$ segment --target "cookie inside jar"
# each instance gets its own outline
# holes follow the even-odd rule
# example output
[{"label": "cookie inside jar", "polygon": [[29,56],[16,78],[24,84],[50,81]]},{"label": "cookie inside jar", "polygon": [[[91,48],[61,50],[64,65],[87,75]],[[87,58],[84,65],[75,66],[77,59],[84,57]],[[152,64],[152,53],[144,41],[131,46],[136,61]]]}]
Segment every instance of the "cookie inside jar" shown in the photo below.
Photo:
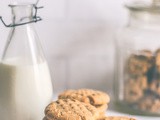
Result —
[{"label": "cookie inside jar", "polygon": [[142,50],[134,52],[128,56],[125,62],[125,71],[124,69],[125,74],[124,89],[124,99],[127,104],[137,109],[142,111],[146,111],[152,113],[160,113],[160,49],[155,50],[157,51],[143,50]]}]

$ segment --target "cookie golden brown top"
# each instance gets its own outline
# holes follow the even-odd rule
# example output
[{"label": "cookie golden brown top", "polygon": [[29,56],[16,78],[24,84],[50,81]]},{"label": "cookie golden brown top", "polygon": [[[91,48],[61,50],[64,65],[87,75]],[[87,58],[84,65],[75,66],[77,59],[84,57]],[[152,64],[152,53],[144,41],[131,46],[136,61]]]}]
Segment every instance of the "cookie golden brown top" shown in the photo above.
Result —
[{"label": "cookie golden brown top", "polygon": [[68,98],[75,99],[82,102],[86,103],[90,103],[90,104],[95,106],[100,105],[101,105],[109,103],[110,99],[110,98],[106,93],[99,91],[88,89],[80,89],[78,90],[68,90],[64,92],[59,95],[59,99],[63,99]]},{"label": "cookie golden brown top", "polygon": [[96,120],[99,116],[99,115],[96,108],[93,106],[89,104],[83,103],[73,99],[60,99],[58,100],[54,102],[53,102],[46,107],[45,111],[45,115],[46,115],[44,119],[45,120]]},{"label": "cookie golden brown top", "polygon": [[136,120],[136,119],[125,117],[117,117],[109,116],[111,117],[107,117],[100,119],[97,120]]}]

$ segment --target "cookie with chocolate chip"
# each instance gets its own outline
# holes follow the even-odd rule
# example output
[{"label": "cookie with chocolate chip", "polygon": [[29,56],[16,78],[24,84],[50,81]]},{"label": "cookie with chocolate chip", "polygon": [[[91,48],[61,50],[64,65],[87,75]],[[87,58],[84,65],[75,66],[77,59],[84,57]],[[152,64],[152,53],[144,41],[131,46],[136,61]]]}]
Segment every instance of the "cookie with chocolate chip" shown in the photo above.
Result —
[{"label": "cookie with chocolate chip", "polygon": [[139,51],[138,54],[132,54],[129,58],[127,62],[127,66],[125,67],[128,69],[126,69],[129,74],[132,75],[142,75],[146,74],[148,70],[149,70],[152,65],[153,61],[153,55],[151,51],[145,50],[141,50],[143,51]]},{"label": "cookie with chocolate chip", "polygon": [[139,99],[143,97],[143,90],[140,86],[140,84],[139,86],[137,81],[133,79],[129,79],[125,84],[124,93],[124,100],[129,103],[136,103]]}]

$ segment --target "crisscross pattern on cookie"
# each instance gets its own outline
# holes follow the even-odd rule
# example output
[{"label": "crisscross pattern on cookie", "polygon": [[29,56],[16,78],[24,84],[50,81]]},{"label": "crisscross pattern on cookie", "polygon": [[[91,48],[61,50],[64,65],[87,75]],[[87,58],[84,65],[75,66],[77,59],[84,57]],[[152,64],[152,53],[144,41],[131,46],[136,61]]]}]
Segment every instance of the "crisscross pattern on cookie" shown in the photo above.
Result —
[{"label": "crisscross pattern on cookie", "polygon": [[86,104],[73,99],[60,99],[55,102],[53,102],[47,106],[46,111],[45,109],[46,118],[53,119],[53,118],[59,120],[95,120],[99,116],[95,107],[90,105],[91,104]]}]

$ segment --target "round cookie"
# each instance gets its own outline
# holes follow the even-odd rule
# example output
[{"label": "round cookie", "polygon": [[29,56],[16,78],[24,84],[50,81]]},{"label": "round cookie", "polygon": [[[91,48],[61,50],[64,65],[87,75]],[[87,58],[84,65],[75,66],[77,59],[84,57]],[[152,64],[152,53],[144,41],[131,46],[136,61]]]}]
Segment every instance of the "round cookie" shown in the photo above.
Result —
[{"label": "round cookie", "polygon": [[133,79],[129,79],[125,84],[124,93],[124,98],[127,103],[136,103],[139,99],[143,97],[143,90],[140,86],[140,85],[137,81]]},{"label": "round cookie", "polygon": [[120,117],[116,116],[118,117],[108,116],[110,117],[105,117],[101,119],[97,119],[100,120],[135,120],[137,119],[126,117]]},{"label": "round cookie", "polygon": [[51,103],[46,107],[45,111],[45,115],[46,115],[44,119],[45,120],[94,120],[98,118],[99,116],[99,115],[96,108],[93,106],[92,105],[80,102],[78,100],[72,99],[60,99],[56,101]]},{"label": "round cookie", "polygon": [[154,113],[158,113],[160,110],[160,97],[156,95],[155,96],[153,92],[152,95],[147,95],[142,98],[139,102],[138,104],[138,108],[140,108],[140,110],[149,112]]},{"label": "round cookie", "polygon": [[127,62],[127,67],[126,65],[127,69],[127,73],[130,73],[128,74],[136,76],[139,75],[143,75],[147,73],[147,72],[151,67],[153,63],[152,60],[153,62],[153,56],[151,51],[145,50],[141,50],[143,51],[138,51],[138,55],[137,53],[133,54],[132,53]]},{"label": "round cookie", "polygon": [[83,102],[92,104],[93,106],[106,104],[110,102],[110,98],[106,93],[99,91],[88,89],[80,89],[78,90],[70,90],[64,91],[64,92],[60,94],[58,98],[60,99],[69,98],[75,99],[80,101]]},{"label": "round cookie", "polygon": [[88,103],[96,107],[99,113],[100,114],[104,114],[106,109],[107,109],[108,105],[106,105],[110,102],[110,98],[109,95],[108,95],[105,93],[100,91],[88,89],[80,89],[78,90],[69,90],[65,91],[58,96],[59,99],[64,99],[68,98],[75,99],[81,102]]},{"label": "round cookie", "polygon": [[85,103],[89,103],[93,105],[93,106],[100,105],[108,104],[110,102],[110,98],[106,93],[99,91],[88,89],[80,89],[78,90],[68,90],[64,92],[59,95],[59,99],[68,98],[72,98],[80,101]]}]

